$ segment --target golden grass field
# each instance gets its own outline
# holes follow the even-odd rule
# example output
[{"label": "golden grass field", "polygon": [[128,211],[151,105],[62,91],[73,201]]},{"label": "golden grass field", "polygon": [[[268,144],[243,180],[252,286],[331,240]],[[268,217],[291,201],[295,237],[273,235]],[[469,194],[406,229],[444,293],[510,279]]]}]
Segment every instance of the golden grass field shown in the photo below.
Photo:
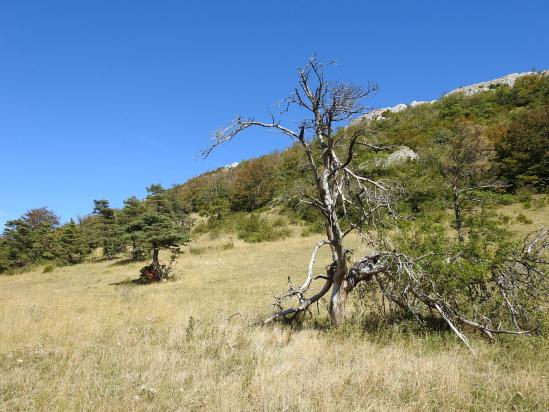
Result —
[{"label": "golden grass field", "polygon": [[[549,346],[543,338],[513,338],[492,345],[480,339],[473,340],[477,355],[473,356],[450,334],[410,335],[395,333],[382,338],[351,328],[346,332],[311,326],[296,330],[281,326],[267,327],[249,327],[252,321],[267,311],[273,295],[285,289],[288,274],[297,282],[305,271],[315,238],[295,236],[282,241],[250,245],[228,237],[212,240],[205,237],[192,241],[193,253],[186,253],[178,260],[175,281],[145,286],[114,284],[136,277],[142,263],[123,265],[105,261],[55,269],[53,273],[42,273],[42,267],[25,274],[0,277],[0,410],[13,411],[91,410],[95,411],[280,410],[390,411],[395,410],[549,410]],[[529,214],[532,230],[548,220],[546,208]],[[231,240],[235,247],[225,246]],[[510,208],[507,213],[518,213]]]}]

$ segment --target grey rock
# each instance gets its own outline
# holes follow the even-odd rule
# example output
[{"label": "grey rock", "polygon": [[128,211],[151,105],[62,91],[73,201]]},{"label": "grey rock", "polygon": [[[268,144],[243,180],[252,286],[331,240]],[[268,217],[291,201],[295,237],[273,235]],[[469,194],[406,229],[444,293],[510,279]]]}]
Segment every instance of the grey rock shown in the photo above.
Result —
[{"label": "grey rock", "polygon": [[537,75],[544,76],[549,75],[549,69],[541,72],[532,72],[514,73],[492,80],[471,85],[455,89],[445,94],[445,96],[451,95],[457,93],[462,93],[466,96],[472,95],[489,90],[495,86],[507,85],[508,86],[513,87],[516,80],[522,77],[529,75]]},{"label": "grey rock", "polygon": [[407,161],[413,161],[418,160],[420,156],[413,150],[406,146],[401,146],[398,150],[390,154],[386,160],[385,159],[384,165],[387,167],[398,165],[403,163]]}]

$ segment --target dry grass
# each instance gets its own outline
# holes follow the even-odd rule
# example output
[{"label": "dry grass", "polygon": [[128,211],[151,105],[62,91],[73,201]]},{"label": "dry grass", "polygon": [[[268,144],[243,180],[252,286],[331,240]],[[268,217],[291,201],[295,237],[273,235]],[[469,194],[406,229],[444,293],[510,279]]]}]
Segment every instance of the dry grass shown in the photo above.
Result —
[{"label": "dry grass", "polygon": [[[250,245],[234,239],[197,240],[192,247],[205,249],[204,253],[186,253],[177,264],[177,281],[150,286],[112,285],[137,275],[139,264],[120,265],[104,262],[57,269],[51,273],[33,272],[10,277],[0,277],[0,410],[160,410],[511,410],[547,410],[549,406],[547,343],[543,339],[511,340],[505,344],[489,345],[479,340],[475,344],[479,355],[473,357],[449,335],[395,337],[390,340],[362,334],[354,330],[348,333],[313,327],[295,330],[279,326],[272,328],[250,328],[249,323],[258,313],[266,311],[272,295],[284,289],[289,271],[297,277],[302,274],[315,239],[296,236],[283,241]],[[223,248],[231,240],[235,247]]]}]

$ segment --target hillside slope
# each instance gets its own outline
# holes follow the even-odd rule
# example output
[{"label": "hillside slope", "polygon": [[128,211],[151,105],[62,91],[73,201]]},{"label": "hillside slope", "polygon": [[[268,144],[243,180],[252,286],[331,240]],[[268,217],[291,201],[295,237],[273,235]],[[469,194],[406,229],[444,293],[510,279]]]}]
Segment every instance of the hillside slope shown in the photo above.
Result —
[{"label": "hillside slope", "polygon": [[[108,232],[99,214],[63,229],[46,231],[45,249],[59,237],[56,230],[65,230],[65,246],[77,238],[97,253],[101,240],[119,234],[134,214],[139,217],[143,210],[160,209],[201,215],[195,223],[192,240],[175,267],[175,280],[144,286],[133,283],[143,262],[129,263],[123,247],[116,260],[87,254],[88,263],[55,268],[40,258],[32,262],[36,269],[0,278],[0,410],[232,410],[545,410],[549,408],[548,360],[549,342],[546,336],[502,337],[493,345],[471,333],[475,356],[471,355],[450,331],[428,322],[420,326],[406,318],[392,319],[390,303],[385,317],[386,302],[377,296],[365,300],[358,289],[351,298],[351,320],[340,328],[330,328],[323,302],[300,324],[251,328],[252,322],[271,311],[272,296],[303,278],[312,246],[318,241],[319,219],[312,209],[293,201],[291,194],[307,185],[307,176],[299,149],[292,146],[287,150],[207,173],[167,191],[155,184],[146,200],[128,199],[123,210],[114,210],[101,200],[110,218]],[[457,122],[464,120],[479,126],[495,145],[504,145],[510,156],[491,159],[496,174],[516,152],[523,156],[509,176],[514,185],[473,200],[489,207],[495,220],[508,226],[519,237],[549,223],[549,208],[546,195],[545,128],[549,104],[549,77],[533,75],[520,77],[513,86],[503,85],[468,96],[462,93],[453,93],[432,104],[420,104],[397,112],[383,111],[383,117],[367,124],[376,128],[376,142],[390,147],[407,146],[417,157],[387,168],[389,152],[360,150],[352,165],[371,176],[397,180],[406,188],[406,198],[398,205],[411,221],[424,219],[444,225],[444,230],[452,231],[447,189],[440,167],[444,151]],[[359,257],[369,250],[356,237],[349,245]],[[331,258],[322,250],[314,271],[318,274]],[[340,131],[365,131],[365,120]],[[271,238],[258,237],[270,231]]]},{"label": "hillside slope", "polygon": [[[272,298],[287,282],[288,269],[298,277],[303,271],[311,246],[318,238],[294,236],[286,240],[250,245],[235,238],[197,239],[189,251],[177,262],[176,281],[147,286],[135,286],[124,281],[134,277],[140,265],[103,262],[66,267],[44,274],[39,271],[0,278],[0,410],[88,410],[101,411],[124,410],[411,410],[546,410],[549,404],[547,340],[535,338],[519,341],[511,339],[492,346],[480,340],[474,342],[477,353],[475,358],[449,333],[406,333],[406,325],[387,326],[383,334],[353,327],[338,331],[327,329],[322,318],[305,328],[251,328],[249,323],[268,308]],[[330,259],[321,255],[318,268]]]},{"label": "hillside slope", "polygon": [[[520,147],[528,147],[525,140],[537,129],[541,146],[549,145],[545,124],[549,115],[549,71],[510,74],[497,79],[456,89],[431,102],[413,102],[375,110],[353,121],[347,128],[343,128],[340,133],[363,131],[372,143],[386,146],[396,152],[402,145],[419,154],[418,169],[439,178],[441,172],[422,158],[439,157],[450,137],[455,133],[457,124],[464,120],[481,127],[497,153],[492,161],[496,175],[511,185],[512,190],[525,185],[543,193],[549,180],[549,160],[537,144],[528,148],[529,153],[520,152]],[[299,148],[293,146],[285,151],[242,162],[234,167],[218,169],[199,176],[173,189],[179,201],[192,211],[208,215],[239,211],[249,212],[260,209],[276,200],[287,198],[308,184],[306,163]],[[385,151],[373,153],[362,147],[357,154],[354,166],[369,175],[408,180],[416,180],[418,174],[408,168],[403,173],[379,167],[387,156]],[[310,211],[300,210],[300,216],[310,217]],[[296,209],[296,202],[290,204],[290,208]],[[529,126],[528,122],[537,124]]]}]

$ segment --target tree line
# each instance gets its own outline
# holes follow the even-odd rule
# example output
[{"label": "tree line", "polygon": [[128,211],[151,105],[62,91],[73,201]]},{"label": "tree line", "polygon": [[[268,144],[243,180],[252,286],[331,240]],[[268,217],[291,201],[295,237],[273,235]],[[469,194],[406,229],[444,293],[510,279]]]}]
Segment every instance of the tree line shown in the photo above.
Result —
[{"label": "tree line", "polygon": [[105,199],[94,200],[93,211],[90,215],[79,219],[76,223],[72,218],[68,223],[61,225],[60,220],[54,211],[44,207],[29,210],[17,219],[6,222],[3,234],[0,238],[0,273],[10,273],[37,264],[56,265],[69,265],[83,262],[94,253],[100,258],[111,259],[124,256],[136,261],[151,258],[153,263],[141,274],[157,280],[167,275],[159,260],[160,250],[170,250],[174,258],[179,251],[179,247],[189,240],[190,220],[187,213],[175,199],[172,192],[155,183],[147,188],[147,197],[143,201],[133,196],[125,200],[123,208],[117,209],[111,207],[109,201]]}]

